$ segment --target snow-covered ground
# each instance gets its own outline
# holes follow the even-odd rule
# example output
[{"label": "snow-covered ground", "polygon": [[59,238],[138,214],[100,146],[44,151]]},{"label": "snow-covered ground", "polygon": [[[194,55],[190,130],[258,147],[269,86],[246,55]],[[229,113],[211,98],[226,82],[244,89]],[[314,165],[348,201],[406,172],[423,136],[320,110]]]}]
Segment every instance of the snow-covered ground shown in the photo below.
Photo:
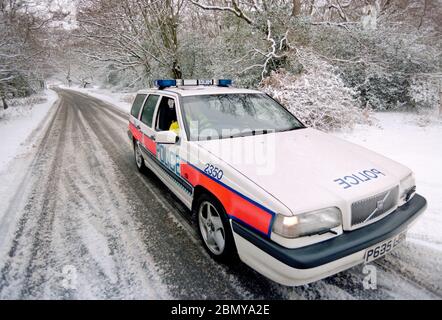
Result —
[{"label": "snow-covered ground", "polygon": [[406,165],[414,171],[417,185],[417,192],[423,195],[428,200],[428,209],[411,229],[408,235],[409,241],[417,242],[442,252],[442,131],[442,120],[433,119],[426,121],[414,114],[404,113],[377,113],[375,115],[375,125],[358,125],[353,131],[336,133],[335,135],[368,148]]},{"label": "snow-covered ground", "polygon": [[0,148],[0,172],[4,170],[9,162],[17,155],[27,151],[31,146],[25,143],[31,134],[46,116],[51,107],[57,99],[57,94],[51,90],[47,90],[43,94],[47,101],[40,104],[31,105],[10,106],[7,110],[0,109],[0,135],[1,139]]}]

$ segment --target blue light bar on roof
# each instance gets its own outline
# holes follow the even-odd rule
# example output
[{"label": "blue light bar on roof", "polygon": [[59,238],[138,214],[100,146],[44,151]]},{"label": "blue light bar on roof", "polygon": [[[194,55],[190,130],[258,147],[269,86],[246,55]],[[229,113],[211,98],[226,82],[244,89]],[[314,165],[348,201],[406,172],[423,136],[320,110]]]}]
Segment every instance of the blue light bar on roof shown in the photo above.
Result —
[{"label": "blue light bar on roof", "polygon": [[193,79],[159,79],[154,81],[154,83],[159,89],[163,89],[168,87],[179,86],[207,86],[216,85],[222,87],[227,87],[233,84],[231,79],[217,79],[219,80],[211,79],[197,79],[199,80]]},{"label": "blue light bar on roof", "polygon": [[228,86],[232,85],[232,80],[230,79],[219,79],[218,82],[218,86],[224,87],[228,87]]},{"label": "blue light bar on roof", "polygon": [[164,88],[174,86],[176,86],[176,80],[172,79],[159,79],[154,81],[155,86],[156,86],[161,89]]}]

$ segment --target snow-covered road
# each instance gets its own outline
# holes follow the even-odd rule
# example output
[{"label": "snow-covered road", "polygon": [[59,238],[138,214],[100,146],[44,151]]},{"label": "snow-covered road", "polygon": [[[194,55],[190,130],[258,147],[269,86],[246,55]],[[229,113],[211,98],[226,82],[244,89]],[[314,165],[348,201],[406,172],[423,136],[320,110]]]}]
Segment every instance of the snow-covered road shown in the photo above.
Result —
[{"label": "snow-covered road", "polygon": [[376,262],[377,276],[377,290],[363,288],[364,274],[360,266],[310,285],[293,288],[283,287],[268,280],[241,263],[230,267],[218,264],[211,260],[200,245],[187,211],[155,176],[139,174],[133,162],[132,149],[126,133],[128,114],[106,103],[83,93],[67,90],[58,90],[59,99],[31,142],[37,147],[14,161],[9,169],[0,175],[1,181],[9,181],[7,193],[3,194],[0,206],[0,298],[145,298],[160,299],[164,298],[299,299],[347,299],[442,298],[442,277],[436,266],[442,266],[442,252],[416,242],[408,242],[391,255]]}]

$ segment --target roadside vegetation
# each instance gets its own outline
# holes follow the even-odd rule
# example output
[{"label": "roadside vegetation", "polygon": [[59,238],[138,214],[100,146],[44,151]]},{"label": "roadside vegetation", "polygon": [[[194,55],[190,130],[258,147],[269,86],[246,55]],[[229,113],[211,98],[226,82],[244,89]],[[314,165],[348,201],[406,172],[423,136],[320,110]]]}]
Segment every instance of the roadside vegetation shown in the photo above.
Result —
[{"label": "roadside vegetation", "polygon": [[442,62],[441,14],[442,8],[440,0],[365,0],[166,0],[162,1],[142,0],[78,0],[68,9],[57,6],[57,1],[48,1],[45,10],[29,1],[0,1],[0,27],[7,31],[0,35],[0,95],[4,107],[9,99],[19,96],[27,96],[41,89],[43,80],[50,78],[56,79],[68,86],[74,85],[82,87],[100,86],[113,90],[132,92],[140,88],[152,86],[152,80],[159,78],[232,78],[238,86],[260,88],[272,95],[308,124],[324,130],[351,127],[357,123],[370,121],[371,111],[410,111],[435,117],[441,114]]}]

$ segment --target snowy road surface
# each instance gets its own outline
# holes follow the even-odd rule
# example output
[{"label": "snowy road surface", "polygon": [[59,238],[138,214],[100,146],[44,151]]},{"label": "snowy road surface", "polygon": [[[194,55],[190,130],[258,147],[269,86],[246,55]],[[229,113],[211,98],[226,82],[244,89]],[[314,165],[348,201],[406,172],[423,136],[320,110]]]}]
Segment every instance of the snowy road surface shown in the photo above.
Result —
[{"label": "snowy road surface", "polygon": [[160,299],[164,298],[301,299],[349,299],[442,298],[442,251],[413,242],[408,242],[387,257],[375,262],[378,289],[363,289],[364,275],[362,265],[307,286],[289,288],[273,283],[241,263],[230,267],[218,264],[211,260],[200,244],[185,208],[156,177],[139,174],[135,166],[131,147],[126,132],[128,114],[100,100],[75,91],[58,90],[59,98],[46,119],[28,141],[33,147],[30,152],[15,159],[8,169],[0,177],[9,186],[0,190],[0,298],[57,298],[61,299],[78,298],[145,298]]}]

